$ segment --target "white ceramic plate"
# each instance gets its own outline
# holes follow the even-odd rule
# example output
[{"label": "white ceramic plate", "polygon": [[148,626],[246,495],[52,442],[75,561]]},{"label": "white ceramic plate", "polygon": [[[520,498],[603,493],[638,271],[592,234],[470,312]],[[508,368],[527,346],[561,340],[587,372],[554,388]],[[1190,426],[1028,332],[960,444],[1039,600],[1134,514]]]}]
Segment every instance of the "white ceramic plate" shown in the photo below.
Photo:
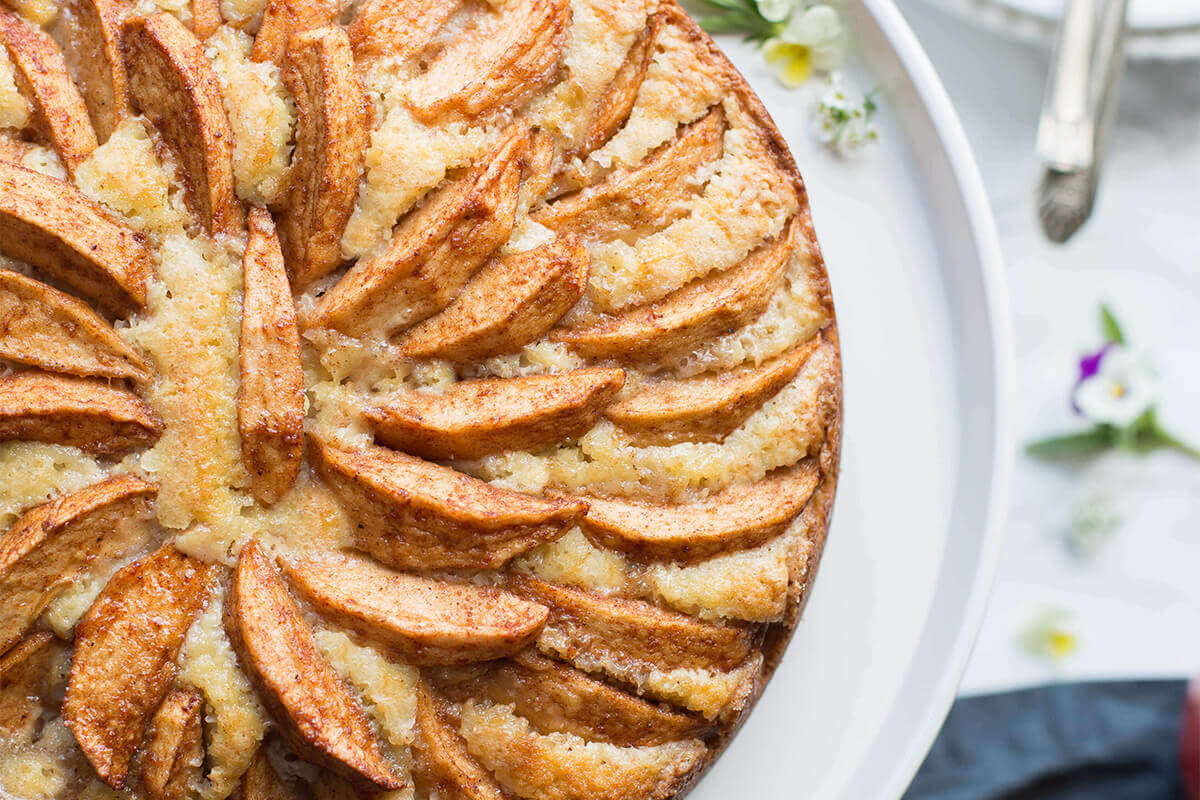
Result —
[{"label": "white ceramic plate", "polygon": [[844,455],[832,530],[813,595],[782,664],[742,731],[689,800],[822,797],[887,798],[900,795],[918,766],[951,704],[984,610],[1000,548],[1011,466],[1012,348],[1001,258],[983,187],[963,132],[938,79],[906,24],[889,0],[845,4],[862,62],[849,69],[860,86],[882,91],[881,142],[855,161],[840,161],[812,139],[807,129],[808,106],[820,85],[789,92],[778,85],[756,52],[733,39],[720,42],[765,102],[788,139],[808,185],[817,232],[827,259],[840,325],[845,377]]},{"label": "white ceramic plate", "polygon": [[[1127,51],[1131,57],[1170,59],[1200,56],[1200,4],[1192,0],[1129,0]],[[1024,39],[1052,43],[1067,0],[929,0],[935,4],[961,16],[974,24],[994,29]]]}]

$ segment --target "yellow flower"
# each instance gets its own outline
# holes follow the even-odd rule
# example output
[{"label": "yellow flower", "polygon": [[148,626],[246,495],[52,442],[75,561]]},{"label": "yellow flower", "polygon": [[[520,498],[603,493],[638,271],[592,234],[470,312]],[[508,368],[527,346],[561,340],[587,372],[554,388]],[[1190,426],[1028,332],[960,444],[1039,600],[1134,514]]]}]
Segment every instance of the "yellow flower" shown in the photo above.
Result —
[{"label": "yellow flower", "polygon": [[779,39],[772,39],[763,46],[764,59],[775,71],[777,77],[785,85],[792,89],[801,85],[813,74],[809,47],[802,45],[789,43]]},{"label": "yellow flower", "polygon": [[1036,613],[1019,635],[1019,640],[1022,647],[1029,655],[1054,663],[1060,663],[1075,653],[1079,644],[1074,617],[1070,612],[1063,609],[1043,609]]}]

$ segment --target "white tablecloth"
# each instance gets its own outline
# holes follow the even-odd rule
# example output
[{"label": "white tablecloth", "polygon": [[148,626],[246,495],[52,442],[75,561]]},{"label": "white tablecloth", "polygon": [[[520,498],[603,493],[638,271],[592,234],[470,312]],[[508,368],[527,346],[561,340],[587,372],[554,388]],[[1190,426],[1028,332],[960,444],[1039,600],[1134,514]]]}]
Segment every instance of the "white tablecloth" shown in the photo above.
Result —
[{"label": "white tablecloth", "polygon": [[[975,29],[917,0],[899,2],[945,83],[970,138],[992,202],[1006,258],[1014,310],[1019,382],[1018,435],[1022,441],[1075,426],[1067,401],[1078,355],[1100,342],[1096,307],[1105,300],[1119,313],[1129,339],[1153,353],[1163,387],[1161,413],[1173,430],[1200,443],[1200,63],[1131,63],[1123,87],[1121,109],[1102,180],[1097,210],[1088,225],[1066,246],[1051,245],[1040,235],[1032,199],[1040,171],[1032,148],[1049,52]],[[1181,676],[1200,671],[1200,463],[1166,452],[1115,464],[1110,459],[1084,467],[1061,467],[1018,456],[1007,545],[993,599],[962,687],[963,694],[991,691],[1056,680]],[[1127,522],[1091,560],[1079,559],[1063,539],[1079,495],[1112,485],[1128,509]],[[1034,614],[1055,608],[1071,616],[1079,638],[1076,653],[1056,664],[1030,657],[1016,642],[1016,634]]]}]

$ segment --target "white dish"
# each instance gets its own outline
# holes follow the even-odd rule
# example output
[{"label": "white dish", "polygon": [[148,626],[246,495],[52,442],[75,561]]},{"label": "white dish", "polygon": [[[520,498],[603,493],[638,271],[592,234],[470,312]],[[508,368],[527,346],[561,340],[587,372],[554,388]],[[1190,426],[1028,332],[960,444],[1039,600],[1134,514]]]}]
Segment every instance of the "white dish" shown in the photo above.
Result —
[{"label": "white dish", "polygon": [[[1178,0],[1130,0],[1127,16],[1128,32],[1126,50],[1131,57],[1167,59],[1200,57],[1200,4]],[[975,24],[1021,38],[1051,44],[1067,0],[928,0],[933,3]]]},{"label": "white dish", "polygon": [[1013,356],[1001,256],[981,180],[962,130],[936,75],[899,13],[888,0],[866,0],[845,7],[862,62],[849,69],[860,86],[880,86],[882,140],[854,162],[837,160],[808,134],[808,107],[820,87],[815,83],[798,92],[780,88],[756,51],[728,36],[720,42],[752,84],[789,140],[809,188],[817,230],[830,269],[844,358],[845,420],[843,466],[829,542],[811,601],[775,676],[742,730],[689,799],[820,797],[885,798],[898,796],[909,782],[948,711],[982,617],[1001,545],[1012,458]]}]

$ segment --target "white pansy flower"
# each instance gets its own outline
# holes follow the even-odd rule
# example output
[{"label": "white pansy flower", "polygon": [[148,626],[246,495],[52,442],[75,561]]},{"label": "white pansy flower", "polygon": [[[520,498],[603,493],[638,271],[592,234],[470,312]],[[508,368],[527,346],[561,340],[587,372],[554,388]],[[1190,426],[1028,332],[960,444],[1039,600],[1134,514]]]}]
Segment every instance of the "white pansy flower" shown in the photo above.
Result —
[{"label": "white pansy flower", "polygon": [[817,70],[828,72],[838,68],[844,60],[847,47],[847,35],[840,16],[834,8],[826,4],[818,4],[792,14],[778,38],[788,44],[801,46],[807,49],[811,67]]},{"label": "white pansy flower", "polygon": [[796,10],[798,0],[756,0],[755,4],[761,16],[768,21],[776,23],[784,22]]},{"label": "white pansy flower", "polygon": [[1125,347],[1114,345],[1105,352],[1095,374],[1081,381],[1075,389],[1073,400],[1080,413],[1093,423],[1111,425],[1118,428],[1126,428],[1152,408],[1157,400],[1158,388],[1157,378],[1143,355]]}]

